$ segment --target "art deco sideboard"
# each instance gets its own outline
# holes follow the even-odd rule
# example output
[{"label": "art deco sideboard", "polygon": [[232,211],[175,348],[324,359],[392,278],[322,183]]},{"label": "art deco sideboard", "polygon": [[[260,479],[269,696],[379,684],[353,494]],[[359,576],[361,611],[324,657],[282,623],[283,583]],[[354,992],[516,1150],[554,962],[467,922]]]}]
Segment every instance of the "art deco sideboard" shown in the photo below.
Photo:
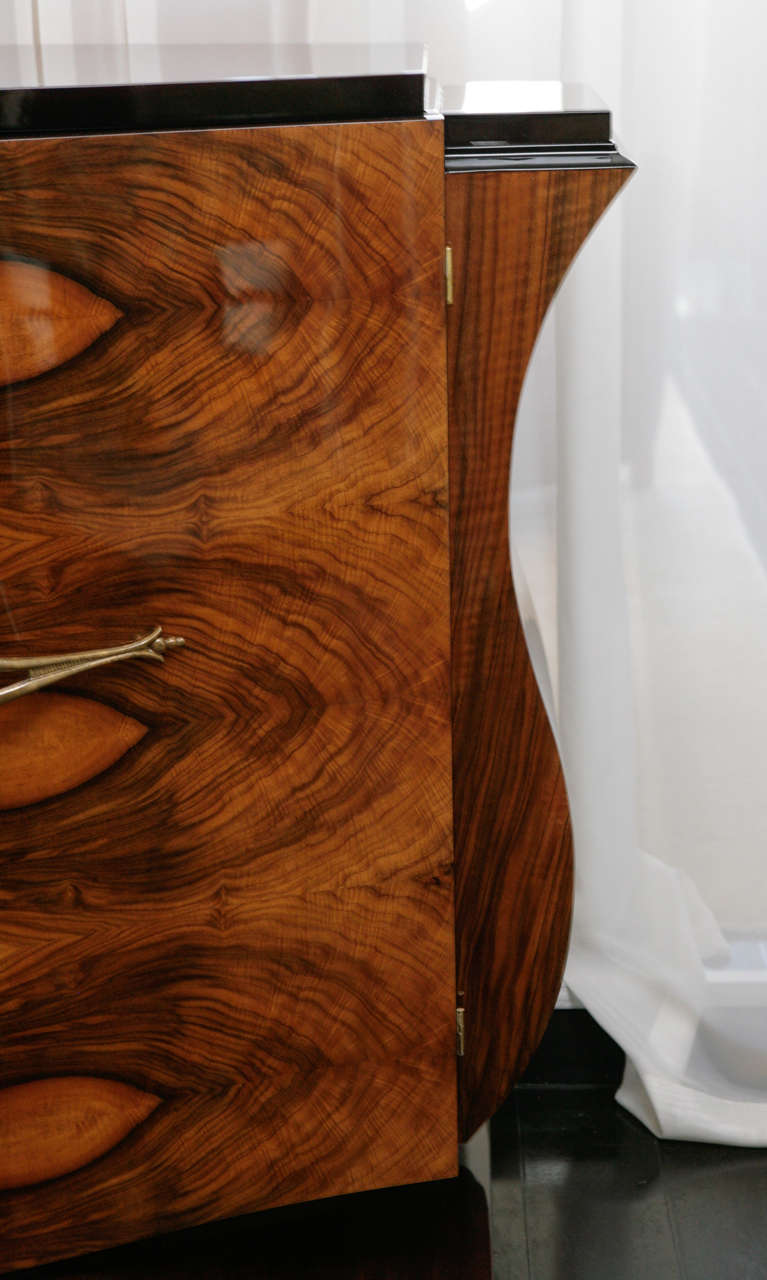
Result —
[{"label": "art deco sideboard", "polygon": [[458,1143],[494,1112],[543,1031],[561,976],[570,912],[571,859],[565,790],[515,608],[507,545],[507,476],[517,397],[539,324],[571,257],[631,170],[612,144],[605,110],[564,96],[534,108],[510,86],[475,107],[466,86],[429,105],[420,53],[346,51],[309,74],[295,49],[275,55],[271,75],[253,74],[264,51],[175,51],[143,51],[156,67],[118,84],[104,50],[83,51],[53,89],[7,79],[0,96],[0,1084],[0,1269],[20,1267],[255,1208],[455,1174]]}]

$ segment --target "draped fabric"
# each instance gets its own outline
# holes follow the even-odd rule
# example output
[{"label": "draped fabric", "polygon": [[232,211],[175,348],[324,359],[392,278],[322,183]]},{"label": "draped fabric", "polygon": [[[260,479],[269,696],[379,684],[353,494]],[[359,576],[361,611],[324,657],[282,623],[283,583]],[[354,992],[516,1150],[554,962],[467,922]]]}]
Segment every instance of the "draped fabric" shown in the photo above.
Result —
[{"label": "draped fabric", "polygon": [[520,408],[511,487],[511,535],[515,581],[541,686],[545,692],[563,758],[573,818],[576,862],[575,921],[566,979],[571,989],[627,1051],[629,1061],[618,1099],[661,1136],[753,1145],[767,1144],[767,573],[767,331],[767,254],[762,228],[767,206],[767,173],[754,159],[761,129],[760,71],[765,47],[765,18],[743,0],[725,7],[710,3],[615,5],[592,0],[563,6],[563,77],[587,81],[609,99],[624,148],[639,165],[639,174],[594,234],[549,315]]}]

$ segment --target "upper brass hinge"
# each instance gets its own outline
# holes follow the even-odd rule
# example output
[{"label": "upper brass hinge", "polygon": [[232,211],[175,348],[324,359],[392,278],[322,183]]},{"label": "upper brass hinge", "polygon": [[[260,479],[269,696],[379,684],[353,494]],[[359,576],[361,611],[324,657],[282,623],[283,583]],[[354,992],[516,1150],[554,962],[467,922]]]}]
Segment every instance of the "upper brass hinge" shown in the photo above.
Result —
[{"label": "upper brass hinge", "polygon": [[454,300],[453,277],[453,271],[452,248],[449,244],[445,246],[445,270],[446,292],[446,305],[452,305]]},{"label": "upper brass hinge", "polygon": [[463,1005],[463,992],[458,993],[458,1004],[456,1010],[456,1051],[458,1057],[464,1057],[465,1035],[465,1023],[464,1019],[465,1011]]}]

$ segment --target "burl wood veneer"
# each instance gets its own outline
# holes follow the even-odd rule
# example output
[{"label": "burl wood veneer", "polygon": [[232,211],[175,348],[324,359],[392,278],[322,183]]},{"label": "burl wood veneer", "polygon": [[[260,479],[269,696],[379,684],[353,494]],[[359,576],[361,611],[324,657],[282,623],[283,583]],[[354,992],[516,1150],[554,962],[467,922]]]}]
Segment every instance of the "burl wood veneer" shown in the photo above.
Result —
[{"label": "burl wood veneer", "polygon": [[446,178],[447,239],[453,248],[454,304],[448,310],[452,615],[452,671],[458,988],[465,993],[465,1050],[459,1082],[460,1132],[466,1139],[496,1110],[541,1038],[559,991],[569,935],[573,866],[567,798],[557,751],[531,666],[512,585],[508,545],[508,478],[515,417],[525,371],[546,310],[577,249],[632,169],[449,173]]},{"label": "burl wood veneer", "polygon": [[417,122],[11,141],[0,143],[2,406],[0,442],[0,651],[5,657],[123,644],[157,624],[187,641],[162,664],[135,660],[93,671],[0,708],[0,956],[0,1269],[17,1267],[263,1206],[451,1175],[456,1169],[454,928],[451,832],[446,399],[443,302],[443,152],[440,122]]},{"label": "burl wood veneer", "polygon": [[75,281],[50,270],[45,265],[5,259],[0,261],[0,297],[4,301],[0,311],[0,386],[38,375],[77,355],[111,327],[120,316],[119,310],[106,300],[96,296]]}]

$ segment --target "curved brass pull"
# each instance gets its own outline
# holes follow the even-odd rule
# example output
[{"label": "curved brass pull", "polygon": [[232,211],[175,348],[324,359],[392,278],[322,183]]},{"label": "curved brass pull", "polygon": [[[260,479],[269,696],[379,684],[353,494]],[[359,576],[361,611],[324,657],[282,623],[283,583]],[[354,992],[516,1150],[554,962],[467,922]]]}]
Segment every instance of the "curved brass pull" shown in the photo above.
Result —
[{"label": "curved brass pull", "polygon": [[104,665],[108,665],[134,657],[148,658],[162,662],[166,651],[185,645],[182,637],[162,637],[162,626],[157,626],[148,634],[130,643],[112,648],[68,654],[10,659],[0,659],[0,672],[27,671],[26,677],[0,689],[0,704],[37,690],[73,675]]}]

